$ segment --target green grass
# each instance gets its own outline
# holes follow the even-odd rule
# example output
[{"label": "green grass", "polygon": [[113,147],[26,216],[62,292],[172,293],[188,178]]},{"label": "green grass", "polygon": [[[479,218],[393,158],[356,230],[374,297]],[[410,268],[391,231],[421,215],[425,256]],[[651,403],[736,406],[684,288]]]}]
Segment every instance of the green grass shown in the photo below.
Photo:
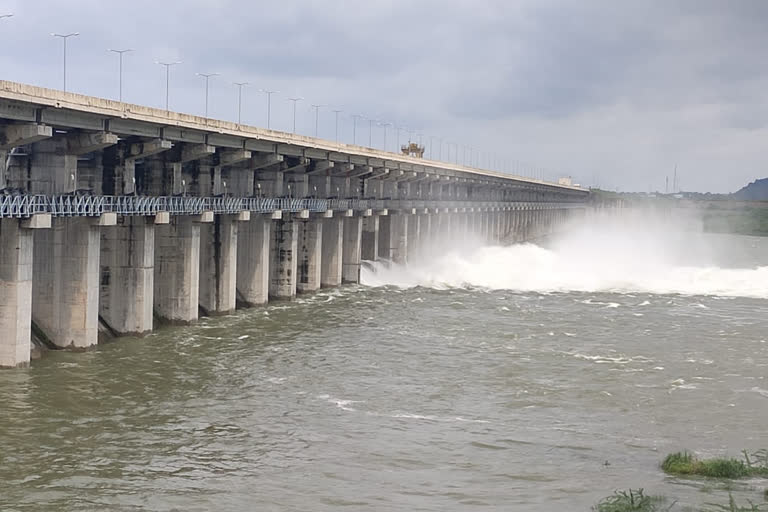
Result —
[{"label": "green grass", "polygon": [[612,495],[601,500],[598,504],[593,507],[593,511],[600,512],[630,512],[634,511],[641,512],[662,512],[669,511],[672,507],[660,508],[662,503],[667,500],[663,497],[657,496],[646,496],[643,488],[635,490],[631,489],[624,491],[617,491]]},{"label": "green grass", "polygon": [[[630,489],[626,491],[617,491],[612,495],[602,499],[591,509],[596,512],[669,512],[675,509],[676,501],[666,506],[667,498],[663,496],[649,496],[645,494],[644,489],[640,488],[636,490]],[[702,512],[764,512],[768,510],[765,505],[756,505],[747,499],[748,505],[744,506],[737,504],[733,496],[729,493],[729,504],[706,504],[704,509],[684,507],[680,510]]]},{"label": "green grass", "polygon": [[723,479],[736,479],[748,477],[768,477],[768,461],[763,456],[765,451],[761,450],[755,454],[750,455],[745,452],[743,460],[732,458],[716,458],[701,460],[687,452],[679,452],[668,455],[661,465],[662,470],[668,474],[680,476],[699,476]]}]

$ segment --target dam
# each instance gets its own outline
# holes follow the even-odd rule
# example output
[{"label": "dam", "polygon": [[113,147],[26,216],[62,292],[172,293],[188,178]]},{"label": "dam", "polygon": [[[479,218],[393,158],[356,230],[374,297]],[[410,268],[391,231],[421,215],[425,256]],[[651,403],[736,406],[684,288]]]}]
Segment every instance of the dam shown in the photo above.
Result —
[{"label": "dam", "polygon": [[29,365],[33,331],[53,347],[82,350],[98,344],[101,330],[115,336],[151,333],[156,322],[191,324],[202,315],[225,314],[241,307],[255,306],[360,280],[361,262],[382,259],[403,264],[449,243],[459,244],[471,237],[488,244],[516,243],[545,236],[567,220],[584,213],[589,195],[586,189],[385,151],[0,80],[0,334],[0,367],[21,367]]}]

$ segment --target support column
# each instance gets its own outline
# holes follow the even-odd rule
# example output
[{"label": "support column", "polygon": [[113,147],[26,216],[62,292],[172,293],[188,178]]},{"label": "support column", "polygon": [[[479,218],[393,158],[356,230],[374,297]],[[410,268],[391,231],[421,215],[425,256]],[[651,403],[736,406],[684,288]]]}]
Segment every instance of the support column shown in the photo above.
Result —
[{"label": "support column", "polygon": [[190,216],[173,216],[168,225],[157,226],[155,237],[154,307],[158,316],[169,322],[186,324],[195,322],[198,318],[198,312],[200,257],[200,224]]},{"label": "support column", "polygon": [[99,312],[103,320],[112,331],[122,335],[143,335],[153,330],[153,302],[155,238],[155,225],[149,217],[120,217],[116,226],[103,228],[101,232],[101,244]]},{"label": "support column", "polygon": [[360,283],[361,254],[362,224],[362,217],[355,216],[353,217],[348,217],[344,219],[344,233],[342,263],[342,281],[346,283]]},{"label": "support column", "polygon": [[272,222],[270,217],[263,215],[253,215],[249,221],[241,223],[238,227],[236,292],[238,300],[248,306],[267,304],[269,293],[269,275],[270,241]]},{"label": "support column", "polygon": [[384,258],[399,264],[405,264],[407,259],[408,237],[408,228],[407,215],[402,213],[391,213],[387,216],[388,220],[380,225],[380,233],[381,231],[379,254]]},{"label": "support column", "polygon": [[320,260],[321,270],[321,287],[333,287],[341,285],[342,281],[342,265],[344,233],[344,217],[335,217],[323,219],[322,238],[322,255]]},{"label": "support column", "polygon": [[32,296],[33,254],[33,231],[21,227],[21,221],[14,219],[0,219],[0,367],[23,367],[29,365],[31,346]]},{"label": "support column", "polygon": [[38,231],[35,236],[32,316],[50,340],[58,346],[64,348],[82,349],[98,344],[100,232],[98,226],[88,217],[53,218],[52,229]]},{"label": "support column", "polygon": [[287,214],[286,218],[275,220],[273,226],[273,231],[270,244],[270,275],[269,294],[270,298],[289,300],[295,298],[297,291],[297,277],[298,223]]},{"label": "support column", "polygon": [[380,216],[376,215],[363,218],[362,247],[362,260],[374,261],[378,259],[379,255],[379,242]]},{"label": "support column", "polygon": [[407,229],[407,250],[406,259],[409,261],[413,261],[420,256],[419,249],[420,251],[420,238],[421,234],[420,229],[420,216],[415,214],[406,215]]},{"label": "support column", "polygon": [[321,273],[323,218],[311,218],[299,223],[298,254],[298,271],[297,292],[302,293],[317,291],[321,285]]},{"label": "support column", "polygon": [[238,240],[238,223],[233,215],[215,215],[214,222],[204,224],[200,226],[199,291],[199,305],[205,313],[210,315],[227,313],[233,311],[236,307],[237,244]]}]

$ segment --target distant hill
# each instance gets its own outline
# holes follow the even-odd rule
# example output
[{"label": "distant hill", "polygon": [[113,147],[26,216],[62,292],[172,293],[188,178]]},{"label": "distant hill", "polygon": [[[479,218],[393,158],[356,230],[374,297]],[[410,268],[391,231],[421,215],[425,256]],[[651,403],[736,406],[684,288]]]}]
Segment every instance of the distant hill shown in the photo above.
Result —
[{"label": "distant hill", "polygon": [[738,200],[759,201],[768,201],[768,178],[763,178],[755,181],[744,187],[731,195],[731,197]]}]

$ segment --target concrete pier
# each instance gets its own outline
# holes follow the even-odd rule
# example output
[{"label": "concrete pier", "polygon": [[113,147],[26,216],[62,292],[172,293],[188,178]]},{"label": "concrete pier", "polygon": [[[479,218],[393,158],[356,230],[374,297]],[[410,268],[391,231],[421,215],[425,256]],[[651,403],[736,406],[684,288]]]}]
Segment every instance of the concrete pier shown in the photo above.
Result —
[{"label": "concrete pier", "polygon": [[237,269],[236,287],[238,300],[245,306],[263,305],[267,303],[269,294],[269,275],[270,245],[272,221],[269,215],[252,215],[249,221],[240,223],[238,228]]},{"label": "concrete pier", "polygon": [[362,222],[362,217],[358,216],[344,218],[344,233],[342,263],[342,282],[347,283],[360,283],[361,256]]},{"label": "concrete pier", "polygon": [[155,232],[154,219],[142,217],[121,217],[116,226],[103,228],[101,232],[101,245],[99,311],[101,318],[114,333],[122,335],[142,335],[153,331],[153,321]]},{"label": "concrete pier", "polygon": [[155,238],[154,310],[160,318],[173,323],[194,323],[198,318],[198,310],[200,259],[200,224],[197,219],[189,216],[172,217],[169,224],[156,227]]},{"label": "concrete pier", "polygon": [[320,263],[321,269],[321,287],[335,287],[342,284],[343,261],[344,223],[344,217],[335,217],[323,219],[321,257]]},{"label": "concrete pier", "polygon": [[0,225],[0,368],[28,366],[30,359],[31,341],[33,253],[33,231],[21,227],[21,221],[17,219],[1,219]]},{"label": "concrete pier", "polygon": [[297,242],[298,254],[298,262],[297,293],[303,293],[312,292],[318,290],[321,286],[321,267],[323,232],[323,219],[315,217],[303,221],[299,223],[298,243]]},{"label": "concrete pier", "polygon": [[362,247],[362,260],[374,261],[378,259],[379,255],[379,240],[380,218],[379,214],[363,218]]},{"label": "concrete pier", "polygon": [[82,349],[98,344],[100,234],[98,225],[92,218],[54,218],[51,230],[40,230],[35,233],[34,247],[32,317],[55,345],[64,348]]},{"label": "concrete pier", "polygon": [[211,315],[228,313],[236,309],[236,286],[237,264],[238,223],[233,215],[216,215],[212,223],[202,224],[200,228],[200,238],[199,305],[205,313]]},{"label": "concrete pier", "polygon": [[274,299],[289,300],[295,298],[297,291],[297,280],[298,260],[297,256],[298,248],[298,222],[286,214],[284,218],[274,221],[270,246],[270,273],[269,296]]}]

